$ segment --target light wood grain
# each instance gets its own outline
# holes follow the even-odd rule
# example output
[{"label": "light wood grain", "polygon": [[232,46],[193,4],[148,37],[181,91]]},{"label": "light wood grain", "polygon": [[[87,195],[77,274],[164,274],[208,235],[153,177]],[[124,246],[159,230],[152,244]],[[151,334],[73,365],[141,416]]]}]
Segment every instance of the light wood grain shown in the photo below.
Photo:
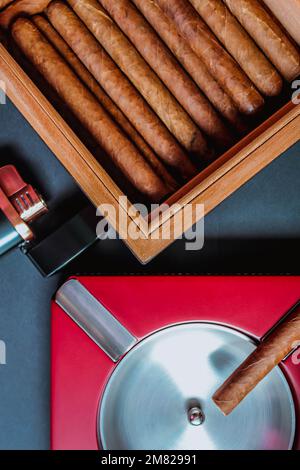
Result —
[{"label": "light wood grain", "polygon": [[[207,187],[189,202],[193,207],[194,214],[196,204],[204,204],[204,215],[207,215],[222,202],[272,162],[279,156],[294,144],[300,140],[300,105],[296,109],[297,115],[277,132],[272,135],[264,144],[259,146],[238,163],[235,167]],[[166,240],[142,239],[133,243],[131,240],[125,241],[143,263],[147,263],[170,245],[173,241]],[[164,227],[160,226],[151,234],[155,239]],[[174,227],[174,217],[164,223],[171,223],[171,232]],[[204,181],[204,187],[206,186]]]},{"label": "light wood grain", "polygon": [[[249,156],[258,148],[263,145],[274,135],[298,116],[300,112],[300,106],[296,106],[290,102],[243,139],[217,160],[204,170],[167,200],[165,204],[171,205],[175,203],[179,204],[183,207],[193,201],[211,186],[223,178],[226,174],[230,172],[238,165]],[[168,216],[167,210],[162,221],[167,220]],[[158,228],[154,221],[153,227]]]}]

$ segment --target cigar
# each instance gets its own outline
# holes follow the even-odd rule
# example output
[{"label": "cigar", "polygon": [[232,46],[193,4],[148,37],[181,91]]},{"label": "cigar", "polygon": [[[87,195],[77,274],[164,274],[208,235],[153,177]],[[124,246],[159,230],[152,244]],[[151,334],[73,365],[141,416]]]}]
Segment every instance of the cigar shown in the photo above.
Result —
[{"label": "cigar", "polygon": [[270,10],[285,28],[298,45],[300,45],[300,0],[264,0],[264,2]]},{"label": "cigar", "polygon": [[118,27],[99,3],[95,0],[67,0],[70,5],[94,35],[107,52],[129,79],[145,99],[169,130],[177,139],[184,148],[188,152],[196,157],[206,158],[209,154],[208,145],[201,131],[175,99],[161,81]]},{"label": "cigar", "polygon": [[105,92],[67,44],[47,20],[46,18],[40,15],[36,15],[31,19],[48,40],[56,49],[86,86],[96,97],[105,110],[106,110],[125,133],[134,143],[154,170],[161,178],[171,190],[175,190],[177,186],[175,179],[170,174],[149,146],[139,134],[124,115]]},{"label": "cigar", "polygon": [[157,202],[166,195],[168,191],[162,181],[154,172],[135,147],[125,136],[96,99],[85,87],[79,79],[69,67],[64,60],[30,20],[23,18],[19,18],[12,24],[12,36],[22,51],[49,83],[68,106],[74,114],[87,129],[99,144],[138,191],[144,194],[152,200]]},{"label": "cigar", "polygon": [[152,0],[133,0],[133,2],[145,17],[181,64],[220,114],[234,127],[240,129],[240,125],[241,117],[237,109],[229,95],[221,88],[219,84],[212,76],[203,62],[193,51],[187,42],[180,36],[174,23],[169,19],[158,5]]},{"label": "cigar", "polygon": [[300,345],[300,307],[299,303],[292,313],[288,315],[284,321],[279,324],[262,342],[257,348],[243,363],[227,380],[217,391],[213,396],[213,400],[224,415],[229,415],[260,382],[295,349]]},{"label": "cigar", "polygon": [[20,15],[26,15],[31,16],[35,14],[42,13],[45,8],[47,7],[51,0],[18,0],[13,3],[6,8],[0,15],[0,24],[3,28],[7,29],[15,18],[16,18]]},{"label": "cigar", "polygon": [[194,51],[204,62],[212,75],[229,95],[242,113],[249,115],[254,114],[260,110],[265,102],[263,98],[233,58],[228,54],[209,29],[189,2],[182,0],[154,0],[175,23],[181,35],[187,40]]},{"label": "cigar", "polygon": [[173,55],[146,20],[129,0],[101,0],[99,1],[123,32],[130,40],[146,61],[195,122],[212,140],[217,146],[223,149],[229,147],[232,143],[232,139],[228,130],[210,103],[191,79],[182,68]]},{"label": "cigar", "polygon": [[80,135],[80,137],[83,142],[93,154],[102,158],[104,154],[103,150],[87,130],[74,115],[70,109],[53,88],[34,66],[24,55],[12,38],[9,38],[9,51],[21,67],[37,86],[39,89],[59,113],[65,121],[69,124],[76,135]]},{"label": "cigar", "polygon": [[[287,36],[258,0],[224,0],[225,3],[254,40],[287,81],[293,81],[300,73],[300,57],[299,50],[295,47]],[[291,10],[291,15],[294,15]]]},{"label": "cigar", "polygon": [[221,0],[190,0],[190,2],[227,50],[232,55],[260,92],[268,96],[274,96],[279,95],[282,89],[283,82],[276,70],[256,45],[240,24]]},{"label": "cigar", "polygon": [[135,88],[124,75],[74,12],[66,5],[61,2],[52,2],[46,11],[48,18],[54,27],[93,76],[141,135],[165,163],[174,168],[185,178],[189,178],[195,174],[196,170],[184,151],[170,132],[148,105]]},{"label": "cigar", "polygon": [[7,6],[14,1],[12,0],[0,0],[0,10],[4,9]]}]

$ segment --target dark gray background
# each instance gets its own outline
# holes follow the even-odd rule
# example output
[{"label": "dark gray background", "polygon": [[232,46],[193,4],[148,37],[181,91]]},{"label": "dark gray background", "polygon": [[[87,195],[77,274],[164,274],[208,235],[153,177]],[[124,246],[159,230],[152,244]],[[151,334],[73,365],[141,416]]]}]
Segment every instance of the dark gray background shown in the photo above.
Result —
[{"label": "dark gray background", "polygon": [[[0,367],[0,449],[45,449],[49,447],[49,376],[50,300],[57,287],[69,273],[211,273],[299,273],[300,199],[300,142],[296,145],[216,209],[205,221],[206,240],[204,249],[200,252],[185,252],[183,240],[177,242],[146,267],[141,266],[120,241],[100,242],[61,274],[47,280],[43,279],[26,257],[17,249],[0,258],[0,339],[5,341],[7,346],[7,365]],[[0,163],[15,163],[22,174],[43,193],[51,209],[50,217],[45,220],[48,227],[52,222],[53,215],[63,218],[84,203],[85,199],[64,169],[16,109],[10,102],[0,106]]]}]

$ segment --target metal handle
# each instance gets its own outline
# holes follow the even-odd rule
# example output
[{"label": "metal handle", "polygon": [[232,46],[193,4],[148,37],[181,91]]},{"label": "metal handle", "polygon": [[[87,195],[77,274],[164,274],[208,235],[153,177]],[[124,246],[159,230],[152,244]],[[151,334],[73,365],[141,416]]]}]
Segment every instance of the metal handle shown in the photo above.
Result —
[{"label": "metal handle", "polygon": [[241,402],[261,381],[265,377],[281,362],[293,351],[299,347],[300,343],[300,302],[283,319],[263,340],[257,348],[214,394],[213,399],[215,403],[225,415],[229,415]]},{"label": "metal handle", "polygon": [[132,348],[136,344],[137,340],[102,304],[77,280],[73,279],[66,282],[58,291],[55,298],[56,303],[75,321],[78,325],[114,362],[118,362],[122,356]]}]

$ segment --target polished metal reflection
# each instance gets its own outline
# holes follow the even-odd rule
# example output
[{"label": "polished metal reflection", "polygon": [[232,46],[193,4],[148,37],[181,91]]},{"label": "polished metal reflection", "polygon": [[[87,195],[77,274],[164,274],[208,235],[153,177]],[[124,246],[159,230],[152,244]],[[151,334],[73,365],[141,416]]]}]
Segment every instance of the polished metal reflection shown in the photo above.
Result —
[{"label": "polished metal reflection", "polygon": [[[290,449],[293,445],[295,430],[295,412],[291,392],[284,376],[279,367],[272,371],[230,416],[225,417],[214,404],[211,399],[214,392],[236,368],[255,348],[254,343],[245,335],[219,325],[206,323],[191,323],[169,327],[150,336],[133,348],[117,366],[108,383],[99,407],[98,426],[100,444],[104,449],[113,450],[218,450]],[[191,407],[198,407],[205,416],[204,422],[198,426],[193,426],[188,418]]]},{"label": "polished metal reflection", "polygon": [[188,410],[188,419],[191,425],[195,426],[199,426],[203,424],[205,420],[205,417],[203,412],[201,408],[199,407],[194,407]]},{"label": "polished metal reflection", "polygon": [[82,329],[114,362],[118,362],[121,357],[136,344],[137,339],[124,327],[118,321],[80,282],[75,279],[71,279],[64,284],[56,293],[55,301]]}]

